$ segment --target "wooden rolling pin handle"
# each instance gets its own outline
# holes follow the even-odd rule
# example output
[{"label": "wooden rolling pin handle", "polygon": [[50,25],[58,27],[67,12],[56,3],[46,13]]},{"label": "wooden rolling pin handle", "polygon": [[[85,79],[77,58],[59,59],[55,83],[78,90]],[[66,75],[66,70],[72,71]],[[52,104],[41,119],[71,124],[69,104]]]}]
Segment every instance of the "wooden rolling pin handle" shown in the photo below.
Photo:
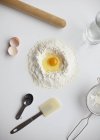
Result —
[{"label": "wooden rolling pin handle", "polygon": [[35,17],[45,21],[49,23],[62,28],[66,26],[66,21],[63,19],[49,13],[35,7],[27,4],[21,1],[17,0],[0,0],[0,4],[1,3],[8,6],[13,8],[17,10],[19,10],[27,14]]}]

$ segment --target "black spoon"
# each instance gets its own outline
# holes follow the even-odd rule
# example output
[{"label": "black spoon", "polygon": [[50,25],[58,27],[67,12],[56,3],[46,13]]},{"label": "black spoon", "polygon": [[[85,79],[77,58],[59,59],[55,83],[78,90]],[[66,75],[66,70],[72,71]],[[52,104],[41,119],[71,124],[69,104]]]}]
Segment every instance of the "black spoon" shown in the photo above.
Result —
[{"label": "black spoon", "polygon": [[21,117],[22,113],[26,107],[32,103],[34,98],[33,99],[33,95],[31,94],[26,94],[23,99],[22,104],[22,106],[16,116],[17,121],[20,117]]}]

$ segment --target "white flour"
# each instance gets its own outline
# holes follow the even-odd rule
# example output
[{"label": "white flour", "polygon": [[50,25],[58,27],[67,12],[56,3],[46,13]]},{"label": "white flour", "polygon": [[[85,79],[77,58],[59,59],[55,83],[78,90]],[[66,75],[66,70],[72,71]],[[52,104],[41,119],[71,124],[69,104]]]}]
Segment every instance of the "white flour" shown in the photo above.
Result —
[{"label": "white flour", "polygon": [[[72,49],[67,46],[62,42],[58,40],[45,40],[47,41],[38,42],[30,51],[28,55],[28,65],[29,71],[33,79],[33,82],[37,84],[39,86],[46,87],[51,88],[49,87],[54,87],[58,88],[63,86],[67,84],[72,78],[74,75],[76,71],[76,59],[72,50]],[[61,56],[63,60],[63,64],[59,72],[46,72],[43,67],[42,65],[42,61],[46,53],[50,52],[48,53],[54,53]]]}]

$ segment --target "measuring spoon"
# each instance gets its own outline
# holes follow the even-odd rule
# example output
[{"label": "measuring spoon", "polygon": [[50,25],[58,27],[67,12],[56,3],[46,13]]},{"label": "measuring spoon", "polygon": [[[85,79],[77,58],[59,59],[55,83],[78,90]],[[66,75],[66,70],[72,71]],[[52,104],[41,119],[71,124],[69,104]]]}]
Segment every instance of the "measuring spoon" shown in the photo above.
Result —
[{"label": "measuring spoon", "polygon": [[33,95],[31,94],[26,94],[23,99],[22,104],[22,106],[16,116],[17,121],[21,116],[25,108],[30,105],[33,101]]}]

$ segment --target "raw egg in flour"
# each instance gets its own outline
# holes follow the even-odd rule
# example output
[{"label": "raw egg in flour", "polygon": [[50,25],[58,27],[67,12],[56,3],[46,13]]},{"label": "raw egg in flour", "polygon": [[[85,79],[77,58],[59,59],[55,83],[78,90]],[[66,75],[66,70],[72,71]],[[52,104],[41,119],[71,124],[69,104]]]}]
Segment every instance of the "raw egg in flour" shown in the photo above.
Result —
[{"label": "raw egg in flour", "polygon": [[38,42],[34,46],[30,51],[28,55],[28,66],[29,72],[32,77],[34,83],[38,86],[50,88],[55,87],[53,88],[57,88],[65,86],[71,82],[73,78],[76,73],[77,67],[76,61],[76,57],[75,57],[73,49],[72,49],[62,41],[53,39],[49,39],[51,40],[46,40]]},{"label": "raw egg in flour", "polygon": [[62,64],[61,59],[58,55],[54,54],[47,54],[44,58],[42,62],[43,67],[46,72],[55,72],[60,70],[61,62]]}]

